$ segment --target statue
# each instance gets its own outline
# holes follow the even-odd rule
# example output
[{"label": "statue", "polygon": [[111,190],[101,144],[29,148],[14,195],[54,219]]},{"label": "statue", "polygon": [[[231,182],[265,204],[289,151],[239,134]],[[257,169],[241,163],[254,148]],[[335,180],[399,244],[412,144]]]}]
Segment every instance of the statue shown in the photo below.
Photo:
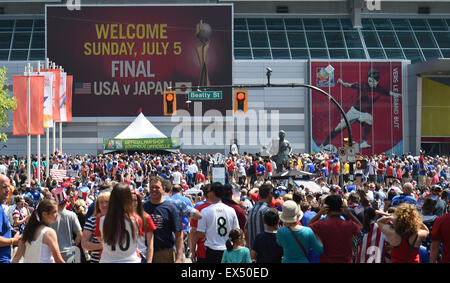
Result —
[{"label": "statue", "polygon": [[282,130],[279,133],[278,151],[277,154],[272,156],[272,158],[275,162],[277,167],[277,172],[281,172],[285,170],[287,167],[287,163],[289,159],[289,155],[291,154],[292,150],[292,148],[289,142],[290,141],[285,140],[286,133]]},{"label": "statue", "polygon": [[199,86],[210,86],[210,80],[209,75],[207,69],[207,65],[206,60],[208,49],[210,45],[210,39],[212,31],[210,24],[204,23],[202,19],[196,26],[196,37],[201,41],[201,46],[198,46],[196,50],[198,57],[201,70],[199,82]]}]

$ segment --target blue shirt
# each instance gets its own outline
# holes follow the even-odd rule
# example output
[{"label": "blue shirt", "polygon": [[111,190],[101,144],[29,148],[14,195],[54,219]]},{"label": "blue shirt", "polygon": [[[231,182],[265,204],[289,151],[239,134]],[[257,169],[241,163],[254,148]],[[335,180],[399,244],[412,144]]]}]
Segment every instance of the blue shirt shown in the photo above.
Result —
[{"label": "blue shirt", "polygon": [[307,226],[309,222],[317,213],[314,211],[307,211],[306,213],[305,211],[303,218],[302,216],[301,222],[303,226]]},{"label": "blue shirt", "polygon": [[250,250],[246,247],[240,247],[242,248],[230,250],[232,251],[225,250],[223,254],[221,263],[251,263]]},{"label": "blue shirt", "polygon": [[389,207],[393,207],[397,206],[402,203],[406,203],[405,202],[410,204],[415,205],[417,204],[417,200],[413,197],[414,196],[401,194],[396,196],[395,196],[392,200],[389,205]]},{"label": "blue shirt", "polygon": [[[307,263],[309,262],[306,256],[295,239],[292,234],[287,227],[283,227],[277,231],[277,243],[283,248],[284,254],[283,258],[282,263]],[[310,247],[319,255],[323,253],[323,246],[320,245],[316,238],[312,229],[308,227],[303,227],[303,228],[294,232],[297,238],[301,243],[306,251],[308,251]]]},{"label": "blue shirt", "polygon": [[177,209],[179,206],[183,208],[179,209],[184,212],[186,212],[181,214],[181,218],[183,226],[183,231],[185,232],[189,232],[189,218],[188,213],[189,215],[192,211],[194,207],[191,202],[187,197],[183,196],[180,194],[175,194],[170,198],[176,203]]},{"label": "blue shirt", "polygon": [[[11,229],[9,221],[5,212],[4,211],[2,206],[0,204],[0,236],[4,237],[5,238],[11,238]],[[0,263],[10,263],[11,261],[11,248],[10,246],[6,246],[4,247],[0,247]]]}]

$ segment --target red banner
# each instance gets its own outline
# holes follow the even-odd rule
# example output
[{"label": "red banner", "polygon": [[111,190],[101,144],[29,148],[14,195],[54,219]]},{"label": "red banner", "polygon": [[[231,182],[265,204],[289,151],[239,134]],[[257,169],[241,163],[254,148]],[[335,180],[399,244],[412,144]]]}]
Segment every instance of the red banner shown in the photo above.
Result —
[{"label": "red banner", "polygon": [[[163,116],[163,91],[177,86],[177,109],[183,109],[194,115],[194,109],[187,101],[189,91],[196,91],[195,86],[232,85],[232,4],[205,5],[160,5],[82,6],[81,10],[70,10],[63,6],[46,6],[47,42],[47,53],[50,60],[57,62],[69,73],[74,76],[73,109],[73,116],[97,117],[102,116],[135,116],[139,108],[145,116]],[[232,90],[224,87],[222,99],[202,101],[202,114],[214,108],[226,116],[226,110],[232,110]]]},{"label": "red banner", "polygon": [[43,115],[44,93],[44,76],[30,76],[30,131],[28,131],[28,76],[13,76],[13,96],[16,98],[17,106],[14,112],[13,119],[13,135],[43,135],[44,133]]},{"label": "red banner", "polygon": [[[351,126],[353,139],[362,154],[369,155],[384,153],[393,153],[399,155],[403,154],[402,102],[402,62],[322,62],[311,62],[311,83],[329,93],[342,107]],[[348,137],[348,132],[342,115],[337,107],[323,94],[312,91],[312,147],[315,152],[324,150],[331,154],[337,154],[337,148],[343,145],[343,139]]]},{"label": "red banner", "polygon": [[65,122],[72,122],[72,99],[73,81],[73,76],[71,75],[67,75],[66,82],[66,113],[67,121]]}]

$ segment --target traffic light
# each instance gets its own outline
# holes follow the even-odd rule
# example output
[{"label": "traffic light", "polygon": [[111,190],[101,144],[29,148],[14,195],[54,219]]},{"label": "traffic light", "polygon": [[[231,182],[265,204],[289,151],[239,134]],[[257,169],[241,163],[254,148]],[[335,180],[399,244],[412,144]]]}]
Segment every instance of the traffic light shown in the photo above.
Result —
[{"label": "traffic light", "polygon": [[235,113],[240,112],[246,113],[248,108],[248,90],[244,89],[236,89],[234,92],[235,96],[234,103],[235,101],[234,111]]},{"label": "traffic light", "polygon": [[356,163],[356,169],[359,170],[365,170],[367,167],[367,160],[357,160]]},{"label": "traffic light", "polygon": [[172,90],[170,91],[164,91],[163,94],[164,114],[166,116],[168,116],[176,114],[176,91]]}]

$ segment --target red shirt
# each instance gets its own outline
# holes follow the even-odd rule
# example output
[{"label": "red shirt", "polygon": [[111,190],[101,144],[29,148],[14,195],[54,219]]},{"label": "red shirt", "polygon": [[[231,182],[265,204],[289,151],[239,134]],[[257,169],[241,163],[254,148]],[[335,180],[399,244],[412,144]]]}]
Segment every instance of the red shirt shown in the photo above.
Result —
[{"label": "red shirt", "polygon": [[201,173],[197,173],[195,178],[195,180],[200,179],[202,180],[200,181],[204,183],[206,179],[204,175]]},{"label": "red shirt", "polygon": [[390,167],[387,167],[386,172],[386,176],[390,176],[393,177],[394,175],[394,168],[392,166],[388,166]]},{"label": "red shirt", "polygon": [[273,170],[272,163],[270,162],[266,162],[265,166],[266,170],[266,172],[271,173],[269,172],[273,172]]},{"label": "red shirt", "polygon": [[443,263],[450,263],[450,213],[447,213],[443,215],[436,218],[435,223],[434,221],[431,237],[432,242],[433,241],[438,241],[442,242],[443,245],[442,250],[442,258],[440,262]]},{"label": "red shirt", "polygon": [[228,161],[227,161],[226,165],[228,172],[234,172],[234,168],[235,164],[232,160]]},{"label": "red shirt", "polygon": [[[407,260],[407,263],[420,263],[419,256],[419,248],[412,248],[408,242],[408,237],[402,237],[401,243],[399,246],[395,247],[391,247],[391,263],[405,263],[405,259],[409,252],[410,252],[410,254]],[[411,248],[411,252],[410,251]]]},{"label": "red shirt", "polygon": [[378,168],[377,173],[378,175],[382,175],[384,174],[384,170],[385,166],[383,162],[379,162],[378,164]]},{"label": "red shirt", "polygon": [[320,263],[332,263],[337,262],[348,263],[352,263],[352,237],[360,233],[361,227],[353,221],[340,219],[339,215],[335,217],[328,217],[327,219],[319,220],[309,225],[309,226],[320,238],[324,246],[324,252],[320,257]]},{"label": "red shirt", "polygon": [[[195,252],[197,258],[206,258],[206,247],[204,246],[205,238],[199,238],[197,242],[197,249]],[[195,208],[199,211],[200,211],[204,208],[205,208],[212,204],[208,202],[204,202],[206,203],[201,204],[196,207]],[[198,226],[198,220],[193,218],[192,218],[190,222],[191,227],[197,228]]]}]

